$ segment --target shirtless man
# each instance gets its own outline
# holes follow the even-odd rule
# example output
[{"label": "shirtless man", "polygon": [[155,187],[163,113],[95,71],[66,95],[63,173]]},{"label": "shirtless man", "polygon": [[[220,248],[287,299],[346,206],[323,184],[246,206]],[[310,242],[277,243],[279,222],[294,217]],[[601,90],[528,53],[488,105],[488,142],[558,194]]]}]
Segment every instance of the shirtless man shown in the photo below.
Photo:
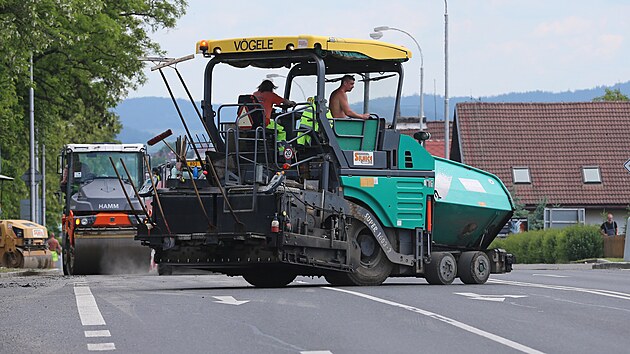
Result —
[{"label": "shirtless man", "polygon": [[355,80],[353,76],[349,75],[344,75],[341,81],[341,86],[332,92],[330,98],[330,108],[333,118],[345,118],[347,117],[365,119],[369,119],[369,113],[359,114],[353,111],[348,104],[347,92],[351,92],[354,87]]}]

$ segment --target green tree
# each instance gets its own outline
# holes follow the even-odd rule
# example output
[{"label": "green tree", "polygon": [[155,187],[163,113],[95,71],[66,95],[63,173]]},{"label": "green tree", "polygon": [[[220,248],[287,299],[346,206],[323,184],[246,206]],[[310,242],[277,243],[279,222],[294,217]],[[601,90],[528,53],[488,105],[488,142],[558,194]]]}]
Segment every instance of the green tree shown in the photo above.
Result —
[{"label": "green tree", "polygon": [[542,198],[537,205],[535,210],[530,214],[528,218],[529,230],[539,230],[544,228],[544,211],[547,205],[547,201],[546,197]]},{"label": "green tree", "polygon": [[[56,156],[64,143],[112,142],[121,128],[119,118],[111,111],[128,93],[146,80],[142,71],[143,63],[137,59],[143,55],[162,55],[159,45],[149,37],[150,33],[161,28],[171,28],[185,12],[186,0],[0,0],[0,125],[2,132],[0,136],[3,164],[3,174],[18,178],[28,169],[29,161],[28,119],[29,115],[30,59],[32,54],[35,97],[35,119],[37,141],[46,145],[47,187],[47,219],[53,226],[59,222],[60,207],[54,197],[58,184]],[[19,218],[19,199],[28,199],[29,189],[20,178],[4,185],[3,218]]]},{"label": "green tree", "polygon": [[593,101],[597,102],[608,101],[630,101],[630,98],[620,92],[620,89],[611,89],[605,88],[605,93],[603,96],[599,96],[594,98]]}]

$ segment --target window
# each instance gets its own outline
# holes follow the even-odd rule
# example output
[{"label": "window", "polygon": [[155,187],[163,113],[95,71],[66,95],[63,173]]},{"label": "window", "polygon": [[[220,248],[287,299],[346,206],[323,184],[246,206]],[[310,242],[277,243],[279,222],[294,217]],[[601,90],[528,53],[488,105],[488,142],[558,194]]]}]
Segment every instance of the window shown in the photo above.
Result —
[{"label": "window", "polygon": [[526,184],[530,184],[531,182],[530,174],[529,169],[528,167],[513,167],[513,182],[515,183]]},{"label": "window", "polygon": [[601,175],[599,167],[595,166],[590,166],[592,167],[583,167],[582,171],[583,173],[583,179],[584,183],[601,183]]}]

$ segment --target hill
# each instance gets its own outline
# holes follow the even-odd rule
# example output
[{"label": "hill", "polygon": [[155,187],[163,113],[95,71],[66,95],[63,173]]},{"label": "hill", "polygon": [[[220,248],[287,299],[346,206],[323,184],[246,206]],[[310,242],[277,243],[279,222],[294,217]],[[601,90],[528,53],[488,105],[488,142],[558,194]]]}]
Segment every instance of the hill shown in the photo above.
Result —
[{"label": "hill", "polygon": [[[123,129],[117,138],[125,143],[145,142],[154,136],[168,129],[172,129],[174,135],[184,135],[185,131],[171,99],[159,97],[128,98],[122,102],[114,110],[120,117]],[[452,119],[455,105],[460,102],[480,101],[485,102],[571,102],[592,101],[594,97],[603,96],[605,88],[617,89],[626,94],[630,93],[630,81],[609,87],[604,86],[588,89],[555,93],[540,91],[536,91],[520,93],[510,93],[494,96],[476,98],[466,97],[450,97],[449,102],[450,113],[448,118]],[[178,98],[177,102],[192,134],[204,140],[205,133],[202,126],[190,101]],[[429,94],[425,94],[425,115],[429,121],[434,120],[443,120],[443,96]],[[369,111],[384,117],[390,117],[393,111],[394,98],[390,97],[376,98],[370,102]],[[419,95],[401,97],[401,116],[418,116],[419,108]],[[362,110],[362,103],[354,103],[351,108],[358,111]]]}]

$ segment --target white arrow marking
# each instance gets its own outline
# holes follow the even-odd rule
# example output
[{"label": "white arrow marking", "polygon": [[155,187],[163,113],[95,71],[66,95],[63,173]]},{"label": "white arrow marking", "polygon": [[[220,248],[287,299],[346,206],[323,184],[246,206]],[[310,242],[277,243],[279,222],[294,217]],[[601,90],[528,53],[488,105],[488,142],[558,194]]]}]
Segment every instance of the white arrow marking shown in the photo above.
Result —
[{"label": "white arrow marking", "polygon": [[486,295],[471,293],[456,293],[454,294],[465,296],[470,298],[470,299],[487,301],[502,302],[507,298],[523,298],[528,296],[526,295]]},{"label": "white arrow marking", "polygon": [[212,297],[220,301],[214,301],[217,303],[227,304],[234,305],[240,305],[249,302],[249,300],[246,300],[240,301],[231,296],[214,296]]}]

